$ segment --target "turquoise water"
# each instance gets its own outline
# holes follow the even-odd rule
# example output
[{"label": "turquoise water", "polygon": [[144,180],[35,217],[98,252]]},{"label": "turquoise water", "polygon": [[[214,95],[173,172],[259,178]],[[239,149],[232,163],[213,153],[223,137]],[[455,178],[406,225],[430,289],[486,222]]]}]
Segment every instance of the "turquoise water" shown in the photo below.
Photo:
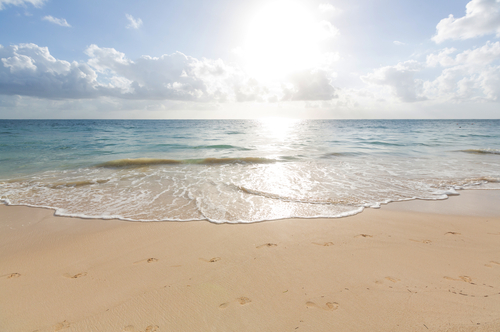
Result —
[{"label": "turquoise water", "polygon": [[249,222],[294,217],[304,218],[345,216],[392,201],[420,198],[427,199],[443,199],[464,189],[500,189],[500,120],[303,120],[270,119],[258,120],[0,120],[0,200],[7,204],[52,207],[60,215],[147,221],[174,220],[207,220],[215,222]]}]

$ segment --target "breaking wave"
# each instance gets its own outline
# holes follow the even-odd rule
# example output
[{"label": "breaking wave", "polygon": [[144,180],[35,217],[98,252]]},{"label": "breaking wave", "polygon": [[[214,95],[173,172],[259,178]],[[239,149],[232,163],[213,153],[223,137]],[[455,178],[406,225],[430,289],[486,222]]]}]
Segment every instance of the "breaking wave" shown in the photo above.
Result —
[{"label": "breaking wave", "polygon": [[275,159],[252,157],[247,157],[245,158],[215,158],[193,159],[186,159],[182,160],[170,159],[146,158],[122,159],[114,160],[95,165],[98,167],[117,168],[138,167],[161,165],[197,164],[202,165],[225,164],[264,164],[277,162]]}]

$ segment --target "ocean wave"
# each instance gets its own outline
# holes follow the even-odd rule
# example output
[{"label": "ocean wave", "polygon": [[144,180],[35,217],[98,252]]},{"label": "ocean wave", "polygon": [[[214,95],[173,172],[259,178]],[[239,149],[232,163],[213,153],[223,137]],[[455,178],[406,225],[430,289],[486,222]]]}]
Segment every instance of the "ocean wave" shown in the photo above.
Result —
[{"label": "ocean wave", "polygon": [[489,177],[479,177],[475,178],[470,178],[465,180],[467,184],[474,185],[475,185],[486,182],[489,183],[500,183],[500,179],[499,178]]},{"label": "ocean wave", "polygon": [[186,159],[182,160],[170,159],[146,158],[124,159],[113,160],[96,165],[98,167],[118,168],[135,167],[139,167],[161,165],[197,164],[203,165],[224,164],[258,164],[273,163],[277,160],[268,158],[250,157],[246,157],[244,158],[215,158],[193,159]]},{"label": "ocean wave", "polygon": [[488,148],[486,149],[473,149],[459,150],[459,152],[462,152],[474,154],[489,154],[500,155],[500,150],[498,149],[494,149]]},{"label": "ocean wave", "polygon": [[243,151],[247,151],[251,149],[236,146],[230,145],[202,145],[200,146],[195,146],[194,149],[215,149],[219,150],[224,149],[231,149]]},{"label": "ocean wave", "polygon": [[247,188],[243,186],[236,186],[239,190],[247,194],[259,196],[272,199],[279,200],[286,202],[290,202],[308,204],[318,204],[333,205],[356,206],[361,203],[354,198],[350,199],[336,199],[336,200],[329,198],[325,199],[321,199],[299,198],[288,197],[281,195],[263,191]]},{"label": "ocean wave", "polygon": [[99,184],[103,184],[108,182],[111,181],[107,179],[104,179],[100,180],[83,180],[79,181],[61,182],[56,182],[46,186],[53,189],[58,189],[66,187],[80,187],[90,185]]},{"label": "ocean wave", "polygon": [[364,153],[358,152],[330,152],[332,153],[327,153],[322,155],[321,157],[324,158],[331,158],[347,156],[355,156],[363,154]]}]

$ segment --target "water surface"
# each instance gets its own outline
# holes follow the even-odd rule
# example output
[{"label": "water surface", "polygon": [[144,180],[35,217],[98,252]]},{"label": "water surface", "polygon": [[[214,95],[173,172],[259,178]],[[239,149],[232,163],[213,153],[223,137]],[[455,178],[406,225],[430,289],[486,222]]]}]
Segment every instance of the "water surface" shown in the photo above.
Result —
[{"label": "water surface", "polygon": [[346,216],[360,212],[364,207],[375,207],[390,201],[414,199],[444,199],[463,189],[500,189],[500,120],[302,120],[271,119],[259,120],[0,120],[0,200],[8,204],[51,207],[60,215],[147,221],[179,220],[208,220],[214,222],[251,222],[293,217],[305,218]]}]

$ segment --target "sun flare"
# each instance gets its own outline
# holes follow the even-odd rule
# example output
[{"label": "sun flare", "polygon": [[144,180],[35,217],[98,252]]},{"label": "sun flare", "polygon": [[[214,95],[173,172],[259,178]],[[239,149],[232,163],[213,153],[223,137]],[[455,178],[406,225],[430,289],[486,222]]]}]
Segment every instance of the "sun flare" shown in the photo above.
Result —
[{"label": "sun flare", "polygon": [[279,79],[295,71],[312,67],[320,60],[319,42],[328,37],[330,32],[323,22],[317,22],[307,7],[292,1],[278,1],[267,5],[255,15],[248,29],[246,43],[244,49],[246,63],[249,74],[259,79],[267,80]]},{"label": "sun flare", "polygon": [[260,118],[259,121],[263,130],[269,138],[275,140],[279,141],[283,141],[287,139],[291,134],[295,128],[300,122],[299,120],[290,118],[274,117],[269,117],[267,118]]}]

